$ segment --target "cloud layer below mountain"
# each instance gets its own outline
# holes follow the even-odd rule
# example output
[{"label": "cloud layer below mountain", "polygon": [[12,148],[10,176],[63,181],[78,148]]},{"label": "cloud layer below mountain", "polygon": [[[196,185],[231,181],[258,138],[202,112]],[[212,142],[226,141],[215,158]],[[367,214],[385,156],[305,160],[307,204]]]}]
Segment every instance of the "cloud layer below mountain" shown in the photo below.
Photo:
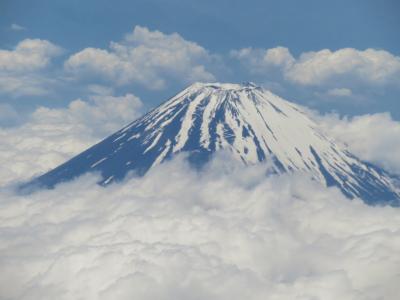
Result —
[{"label": "cloud layer below mountain", "polygon": [[158,167],[142,178],[131,178],[122,183],[103,188],[95,185],[95,175],[88,175],[49,191],[40,191],[28,196],[16,195],[6,190],[1,191],[0,212],[0,271],[8,275],[0,278],[1,297],[8,299],[270,299],[396,299],[399,293],[400,265],[400,215],[398,209],[389,207],[370,207],[357,200],[349,201],[336,189],[326,189],[307,179],[291,176],[264,178],[265,166],[243,168],[224,158],[217,158],[202,174],[191,170],[181,158]]}]

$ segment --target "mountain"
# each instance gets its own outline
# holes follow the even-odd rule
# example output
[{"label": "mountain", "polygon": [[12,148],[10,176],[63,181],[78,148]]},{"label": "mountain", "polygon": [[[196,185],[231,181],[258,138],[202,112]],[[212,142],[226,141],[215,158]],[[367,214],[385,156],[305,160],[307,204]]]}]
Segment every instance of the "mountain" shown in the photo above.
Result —
[{"label": "mountain", "polygon": [[195,83],[148,113],[55,169],[33,180],[33,184],[50,187],[60,182],[69,180],[89,171],[100,171],[103,178],[100,183],[104,185],[124,178],[128,171],[133,170],[141,175],[154,166],[170,158],[176,153],[187,152],[189,161],[200,167],[217,151],[223,149],[232,152],[237,159],[249,164],[270,160],[276,173],[293,172],[304,172],[316,180],[328,186],[338,186],[348,198],[360,197],[369,203],[399,203],[400,193],[395,187],[391,176],[382,169],[360,160],[320,131],[317,125],[300,106],[284,100],[268,91],[251,83],[245,84]]}]

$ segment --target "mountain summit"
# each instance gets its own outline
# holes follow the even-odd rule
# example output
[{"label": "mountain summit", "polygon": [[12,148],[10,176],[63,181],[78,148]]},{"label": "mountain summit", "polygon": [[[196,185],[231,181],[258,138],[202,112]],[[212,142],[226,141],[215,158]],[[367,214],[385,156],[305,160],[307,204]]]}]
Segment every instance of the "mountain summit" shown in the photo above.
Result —
[{"label": "mountain summit", "polygon": [[391,177],[382,169],[361,161],[321,132],[316,124],[300,106],[287,101],[252,83],[241,84],[195,83],[148,113],[72,159],[32,181],[36,184],[51,187],[60,182],[69,180],[88,171],[99,171],[103,178],[100,183],[104,185],[116,180],[121,180],[128,171],[134,170],[139,174],[143,174],[152,167],[181,152],[187,152],[190,161],[198,166],[207,161],[213,153],[221,149],[231,152],[237,159],[249,164],[270,160],[276,173],[293,172],[303,172],[327,186],[338,186],[348,198],[359,197],[370,203],[398,203],[400,195],[393,185]]}]

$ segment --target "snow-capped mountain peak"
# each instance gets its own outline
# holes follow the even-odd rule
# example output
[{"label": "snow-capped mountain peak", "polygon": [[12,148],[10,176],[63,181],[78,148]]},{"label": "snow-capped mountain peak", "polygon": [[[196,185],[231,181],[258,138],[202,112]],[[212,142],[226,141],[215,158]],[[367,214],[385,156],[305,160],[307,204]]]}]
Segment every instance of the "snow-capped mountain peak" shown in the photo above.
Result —
[{"label": "snow-capped mountain peak", "polygon": [[270,160],[276,173],[291,172],[302,172],[326,185],[336,185],[349,197],[359,197],[371,202],[375,200],[390,201],[400,198],[393,185],[390,176],[380,169],[359,160],[321,132],[316,124],[300,106],[287,101],[252,83],[237,84],[225,83],[194,83],[164,103],[94,146],[64,164],[36,179],[36,183],[52,186],[60,181],[67,180],[88,171],[96,170],[101,172],[103,176],[102,184],[107,184],[115,180],[122,179],[129,170],[134,170],[143,175],[148,169],[181,152],[187,152],[192,163],[200,165],[207,161],[213,153],[222,149],[230,152],[239,160],[247,165]]}]

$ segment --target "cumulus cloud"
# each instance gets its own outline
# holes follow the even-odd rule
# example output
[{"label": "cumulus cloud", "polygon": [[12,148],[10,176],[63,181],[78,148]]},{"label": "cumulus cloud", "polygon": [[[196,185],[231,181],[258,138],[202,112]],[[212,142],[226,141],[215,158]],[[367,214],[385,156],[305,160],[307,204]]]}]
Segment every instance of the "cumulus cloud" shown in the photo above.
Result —
[{"label": "cumulus cloud", "polygon": [[327,49],[302,53],[298,58],[294,58],[288,49],[283,47],[268,49],[255,49],[249,48],[233,51],[232,56],[238,59],[242,62],[251,70],[267,73],[271,66],[280,66],[283,74],[286,79],[296,84],[310,86],[318,86],[340,81],[345,82],[349,80],[379,86],[390,84],[399,84],[400,66],[400,57],[394,55],[384,50],[369,49],[363,50],[359,50],[352,48],[345,48],[334,51]]},{"label": "cumulus cloud", "polygon": [[329,135],[346,144],[350,151],[362,159],[375,163],[393,172],[400,174],[400,122],[393,120],[389,113],[378,113],[376,114],[370,114],[352,117],[341,117],[336,114],[332,114],[323,116],[317,116],[318,121]]},{"label": "cumulus cloud", "polygon": [[143,178],[132,178],[105,188],[97,186],[95,177],[89,175],[72,182],[60,185],[54,190],[40,191],[30,195],[16,195],[7,190],[0,191],[0,271],[8,276],[0,276],[0,289],[2,297],[9,299],[243,299],[379,299],[396,300],[399,294],[400,262],[400,215],[398,209],[390,207],[370,207],[357,200],[346,200],[338,190],[323,188],[313,181],[296,177],[264,177],[264,165],[244,168],[228,160],[218,159],[202,172],[192,171],[180,158],[155,168]]},{"label": "cumulus cloud", "polygon": [[253,72],[260,73],[265,72],[266,69],[270,69],[272,67],[279,67],[284,69],[288,69],[295,61],[288,48],[282,47],[278,47],[265,50],[263,49],[245,48],[238,50],[232,50],[230,54],[233,57],[240,60],[245,63],[248,69]]},{"label": "cumulus cloud", "polygon": [[34,39],[25,39],[17,44],[17,46],[12,50],[0,50],[0,71],[23,72],[35,70],[43,68],[47,66],[52,58],[60,54],[61,50],[62,49],[46,40]]},{"label": "cumulus cloud", "polygon": [[383,50],[367,49],[363,51],[350,48],[346,48],[333,51],[326,49],[320,51],[314,52],[303,53],[287,74],[287,77],[291,80],[303,85],[317,85],[341,75],[347,75],[354,76],[358,79],[373,84],[385,84],[394,81],[400,73],[400,57],[395,56],[388,52]]},{"label": "cumulus cloud", "polygon": [[136,26],[132,33],[128,34],[121,43],[111,42],[109,49],[86,48],[79,52],[74,54],[64,63],[67,70],[77,73],[87,73],[101,76],[121,85],[135,82],[152,89],[159,89],[164,87],[167,83],[167,78],[186,82],[215,80],[214,76],[206,67],[213,60],[207,50],[195,43],[186,40],[176,33],[170,34],[165,34],[159,31],[151,31],[144,27]]},{"label": "cumulus cloud", "polygon": [[38,95],[45,94],[47,90],[46,86],[53,82],[54,80],[41,75],[39,72],[50,65],[52,59],[62,53],[62,49],[56,45],[46,40],[34,39],[25,39],[17,44],[17,46],[12,50],[8,50],[0,49],[0,92],[17,96],[24,95]]},{"label": "cumulus cloud", "polygon": [[[76,154],[140,116],[142,105],[140,99],[130,93],[123,96],[101,95],[92,95],[86,102],[80,99],[72,101],[67,108],[54,108],[40,107],[31,114],[26,122],[18,126],[0,128],[0,155],[2,162],[2,167],[0,171],[0,185],[17,180],[30,178],[33,174],[38,174],[54,167]],[[0,117],[14,111],[9,105],[0,107]]]}]

